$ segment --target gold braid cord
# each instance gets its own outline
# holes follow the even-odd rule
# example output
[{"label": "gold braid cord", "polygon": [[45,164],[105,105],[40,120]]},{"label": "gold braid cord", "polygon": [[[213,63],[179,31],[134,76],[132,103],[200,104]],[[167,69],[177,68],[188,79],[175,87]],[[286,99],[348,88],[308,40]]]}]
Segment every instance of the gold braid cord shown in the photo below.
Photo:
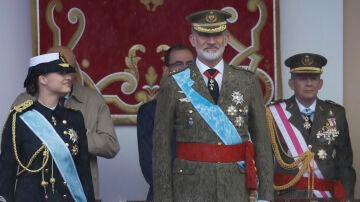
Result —
[{"label": "gold braid cord", "polygon": [[[16,115],[32,105],[34,101],[28,100],[23,103],[13,108],[12,111],[15,111],[13,115],[12,116],[12,139],[14,152],[15,158],[19,165],[22,169],[16,174],[19,175],[25,171],[27,171],[33,173],[39,172],[44,169],[48,161],[49,157],[49,152],[46,147],[45,145],[42,145],[32,156],[26,166],[22,163],[19,157],[17,149],[16,140]],[[43,150],[43,164],[40,168],[33,170],[29,168],[34,160]]]},{"label": "gold braid cord", "polygon": [[274,189],[277,190],[283,190],[292,187],[297,184],[297,183],[301,178],[306,170],[309,169],[311,172],[311,166],[310,164],[314,157],[314,153],[310,152],[309,150],[301,154],[298,157],[295,161],[291,163],[287,163],[283,160],[281,156],[281,152],[286,156],[290,158],[294,158],[295,159],[296,157],[289,156],[285,151],[282,146],[277,131],[270,109],[266,106],[266,114],[269,130],[270,138],[273,150],[275,156],[277,161],[281,167],[288,170],[292,170],[296,169],[300,167],[299,171],[292,180],[288,183],[283,185],[279,185],[279,186],[274,185]]}]

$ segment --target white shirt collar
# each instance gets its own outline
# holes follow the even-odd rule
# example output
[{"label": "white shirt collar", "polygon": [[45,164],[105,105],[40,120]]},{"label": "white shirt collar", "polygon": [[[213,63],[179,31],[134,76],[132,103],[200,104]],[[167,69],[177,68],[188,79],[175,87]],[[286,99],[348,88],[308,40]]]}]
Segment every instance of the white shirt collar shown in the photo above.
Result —
[{"label": "white shirt collar", "polygon": [[309,106],[311,107],[306,107],[299,102],[298,99],[295,98],[296,101],[299,108],[300,112],[302,112],[305,110],[303,109],[310,108],[314,113],[315,111],[317,101],[315,98],[315,101]]},{"label": "white shirt collar", "polygon": [[[204,72],[209,69],[211,68],[207,66],[203,63],[197,58],[196,60],[196,64],[199,69],[199,70],[204,76]],[[223,75],[224,65],[224,61],[222,60],[212,69],[217,69],[221,75],[222,73]]]}]

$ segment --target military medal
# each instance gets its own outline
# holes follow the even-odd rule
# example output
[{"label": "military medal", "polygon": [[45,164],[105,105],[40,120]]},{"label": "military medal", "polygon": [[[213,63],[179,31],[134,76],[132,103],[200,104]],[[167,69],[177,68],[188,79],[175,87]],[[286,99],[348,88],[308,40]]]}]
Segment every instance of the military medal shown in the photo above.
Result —
[{"label": "military medal", "polygon": [[75,130],[73,129],[68,129],[68,133],[70,137],[70,139],[73,143],[77,142],[78,138],[78,136]]},{"label": "military medal", "polygon": [[57,124],[56,118],[53,116],[51,117],[51,121],[55,127]]},{"label": "military medal", "polygon": [[184,98],[180,98],[179,101],[182,102],[187,102],[187,103],[191,101],[186,97]]},{"label": "military medal", "polygon": [[194,124],[194,121],[192,117],[189,117],[188,120],[188,125],[191,126]]},{"label": "military medal", "polygon": [[241,104],[243,104],[244,100],[244,96],[238,91],[234,91],[232,94],[232,101],[236,103],[236,105]]},{"label": "military medal", "polygon": [[240,127],[244,124],[244,120],[243,117],[239,116],[235,118],[235,126]]},{"label": "military medal", "polygon": [[328,145],[329,144],[337,138],[339,134],[339,132],[336,127],[336,119],[334,118],[328,118],[328,120],[324,126],[322,128],[316,135],[318,139],[321,138],[323,138],[328,141]]},{"label": "military medal", "polygon": [[327,155],[326,151],[324,149],[320,149],[320,151],[319,149],[317,154],[319,158],[319,159],[323,160],[326,159]]},{"label": "military medal", "polygon": [[235,116],[237,111],[238,110],[234,107],[236,106],[230,105],[232,106],[228,106],[227,109],[227,114],[231,116]]},{"label": "military medal", "polygon": [[214,82],[214,78],[211,77],[209,80],[209,88],[212,92],[214,90],[214,86],[215,86]]},{"label": "military medal", "polygon": [[333,149],[332,156],[333,159],[335,159],[336,155],[336,151],[337,150]]},{"label": "military medal", "polygon": [[76,156],[78,154],[79,150],[78,146],[77,145],[73,145],[75,146],[72,146],[71,152],[73,156]]},{"label": "military medal", "polygon": [[248,105],[244,106],[243,110],[245,114],[248,114],[248,106],[246,106]]},{"label": "military medal", "polygon": [[307,130],[309,130],[311,128],[311,124],[309,120],[309,116],[305,116],[304,119],[305,123],[304,121],[303,127]]}]

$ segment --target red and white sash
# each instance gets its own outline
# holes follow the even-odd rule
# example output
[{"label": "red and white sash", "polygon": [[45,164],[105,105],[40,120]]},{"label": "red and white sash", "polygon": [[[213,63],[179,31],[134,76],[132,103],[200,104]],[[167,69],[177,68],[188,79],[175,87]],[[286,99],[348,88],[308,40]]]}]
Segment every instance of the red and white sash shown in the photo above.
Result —
[{"label": "red and white sash", "polygon": [[[292,114],[286,110],[286,106],[285,102],[281,102],[271,106],[269,108],[276,123],[288,147],[290,154],[298,158],[299,155],[308,150],[307,144],[300,131],[292,124],[288,120]],[[316,197],[321,198],[330,198],[332,194],[328,191],[322,191],[314,190],[313,192]],[[311,163],[314,170],[315,176],[320,179],[324,179],[324,177],[317,165],[316,161],[313,160]],[[308,177],[310,173],[305,172],[303,176]]]}]

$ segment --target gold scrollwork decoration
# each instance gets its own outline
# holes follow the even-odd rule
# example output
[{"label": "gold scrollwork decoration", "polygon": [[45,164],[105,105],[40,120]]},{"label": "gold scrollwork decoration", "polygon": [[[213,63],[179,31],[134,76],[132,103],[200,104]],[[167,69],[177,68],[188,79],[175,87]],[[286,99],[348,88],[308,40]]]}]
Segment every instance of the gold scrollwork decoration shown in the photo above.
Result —
[{"label": "gold scrollwork decoration", "polygon": [[[121,86],[121,92],[127,95],[130,95],[134,93],[137,104],[131,104],[127,103],[121,99],[118,95],[107,95],[103,94],[106,103],[111,104],[128,114],[123,115],[115,114],[111,114],[114,123],[131,124],[136,123],[136,114],[139,107],[144,103],[154,98],[159,89],[159,85],[155,85],[158,78],[158,74],[153,66],[149,67],[145,75],[146,85],[142,85],[142,90],[136,92],[139,82],[139,74],[138,63],[142,58],[137,55],[138,51],[145,53],[146,49],[143,45],[139,44],[135,44],[129,49],[127,58],[125,56],[125,63],[126,67],[123,72],[117,72],[110,74],[106,76],[96,83],[94,83],[90,76],[85,73],[87,72],[81,71],[81,72],[84,83],[91,88],[96,89],[99,93],[106,88],[106,87],[115,82],[124,82]],[[162,51],[167,50],[168,46],[166,45],[161,45],[156,48],[158,53]]]},{"label": "gold scrollwork decoration", "polygon": [[[46,13],[46,21],[49,27],[53,34],[53,44],[56,45],[60,45],[62,44],[61,39],[61,30],[56,23],[54,19],[54,10],[55,10],[59,13],[63,11],[63,6],[61,0],[51,0],[47,6]],[[85,18],[84,14],[80,9],[76,8],[71,8],[68,13],[68,19],[70,23],[74,24],[78,23],[78,26],[76,30],[71,39],[67,45],[68,48],[74,49],[74,48],[82,36],[83,33],[85,29]]]},{"label": "gold scrollwork decoration", "polygon": [[[128,56],[125,58],[125,62],[127,67],[124,71],[125,72],[118,72],[108,75],[100,80],[96,85],[99,89],[101,91],[105,88],[110,84],[114,82],[124,81],[124,82],[121,87],[121,90],[123,93],[128,95],[132,93],[136,90],[139,79],[138,63],[141,59],[141,57],[136,56],[136,51],[140,51],[144,53],[146,48],[142,45],[140,44],[136,44],[132,46],[128,52]],[[122,109],[121,105],[119,107]]]},{"label": "gold scrollwork decoration", "polygon": [[61,31],[54,19],[54,10],[55,10],[59,13],[62,11],[63,7],[63,6],[60,0],[51,0],[47,6],[46,13],[46,21],[49,27],[53,34],[53,44],[56,45],[61,45],[61,34],[60,36]]},{"label": "gold scrollwork decoration", "polygon": [[85,16],[83,12],[80,9],[76,8],[71,8],[68,14],[68,18],[70,22],[70,23],[74,24],[78,23],[78,26],[70,41],[67,46],[68,47],[72,49],[76,46],[83,34],[85,29]]},{"label": "gold scrollwork decoration", "polygon": [[264,71],[259,71],[259,69],[256,73],[261,81],[265,84],[265,90],[264,99],[264,103],[269,104],[271,101],[273,96],[274,90],[274,88],[272,80]]},{"label": "gold scrollwork decoration", "polygon": [[123,71],[128,72],[134,75],[137,81],[138,80],[139,80],[138,63],[141,59],[141,57],[138,57],[136,54],[137,51],[139,51],[143,53],[145,53],[146,50],[144,46],[140,44],[136,44],[132,46],[128,52],[128,56],[126,57],[125,58],[125,63],[128,68]]},{"label": "gold scrollwork decoration", "polygon": [[[121,110],[127,113],[132,114],[136,114],[137,110],[141,105],[149,100],[154,98],[159,88],[159,86],[155,84],[158,77],[154,67],[150,66],[147,70],[145,77],[147,84],[141,87],[145,90],[136,91],[139,81],[139,75],[138,64],[142,57],[137,56],[137,51],[143,52],[144,54],[146,50],[144,46],[140,44],[135,44],[129,49],[127,58],[125,56],[125,63],[127,68],[122,72],[116,72],[108,75],[103,78],[97,83],[95,84],[91,78],[86,73],[82,71],[82,77],[84,78],[84,82],[90,87],[96,89],[100,92],[106,88],[106,87],[115,82],[124,82],[121,86],[121,92],[128,95],[135,93],[135,98],[138,103],[134,104],[129,104],[125,102],[117,95],[103,95],[105,100],[108,104],[112,104]],[[120,119],[118,115],[113,115],[119,119]]]},{"label": "gold scrollwork decoration", "polygon": [[[123,100],[117,95],[103,95],[107,104],[112,104],[119,109],[128,114],[112,114],[113,122],[123,124],[132,123],[136,123],[136,114],[139,107],[144,103],[154,98],[159,90],[159,85],[155,84],[159,76],[154,66],[150,66],[146,70],[145,76],[146,84],[140,87],[141,90],[137,91],[140,79],[138,64],[142,58],[137,55],[139,51],[145,54],[146,48],[140,44],[135,44],[129,49],[128,54],[125,58],[125,63],[126,67],[123,72],[116,72],[106,76],[96,83],[92,80],[90,76],[79,68],[82,78],[80,82],[100,92],[115,82],[121,82],[121,92],[126,95],[134,95],[137,103],[130,104]],[[245,46],[230,33],[230,39],[229,44],[239,53],[231,60],[230,64],[238,66],[246,59],[250,59],[249,69],[255,72],[264,83],[266,87],[265,101],[270,100],[274,90],[273,82],[266,73],[256,68],[264,57],[256,52],[260,49],[260,34],[268,17],[266,5],[262,0],[249,0],[247,6],[248,10],[252,12],[259,11],[259,18],[257,24],[252,28],[251,33],[252,44],[248,47]],[[63,44],[61,40],[61,30],[54,20],[54,12],[62,13],[63,7],[61,0],[50,0],[46,8],[46,21],[53,35],[53,45],[59,45]],[[68,19],[70,23],[78,25],[76,30],[67,44],[67,47],[74,49],[82,36],[86,26],[85,14],[79,8],[71,8],[68,13]],[[158,6],[164,5],[164,0],[140,0],[140,3],[144,5],[148,11],[155,12]],[[157,53],[168,50],[169,46],[162,44],[156,48]],[[39,54],[39,50],[34,49],[32,53]],[[37,27],[33,27],[33,30],[37,31]],[[38,44],[33,47],[39,48]],[[37,6],[32,6],[33,10]],[[162,56],[160,60],[164,60]],[[229,9],[224,7],[224,10]],[[35,19],[31,19],[35,22]],[[31,1],[36,2],[36,0]]]},{"label": "gold scrollwork decoration", "polygon": [[[236,66],[240,66],[241,62],[248,58],[251,60],[247,68],[252,71],[255,72],[264,83],[266,88],[264,98],[265,103],[269,102],[272,98],[274,90],[274,86],[272,80],[266,75],[266,73],[257,69],[260,63],[263,58],[264,57],[256,52],[260,49],[260,34],[264,26],[268,16],[267,13],[266,5],[263,1],[259,0],[249,0],[247,6],[248,10],[252,12],[259,10],[259,16],[258,23],[252,28],[251,33],[252,42],[251,46],[247,47],[238,40],[235,36],[230,33],[230,37],[229,44],[239,53],[231,60],[230,64]],[[231,20],[237,19],[238,15],[234,9],[228,7],[224,9],[232,14]]]},{"label": "gold scrollwork decoration", "polygon": [[259,10],[259,18],[258,22],[252,29],[251,34],[252,42],[251,46],[247,47],[246,47],[242,44],[231,34],[230,35],[230,39],[229,43],[237,49],[239,50],[239,54],[234,57],[230,63],[231,64],[237,66],[246,58],[250,58],[251,60],[250,64],[249,66],[252,71],[255,71],[263,57],[255,52],[259,51],[260,45],[260,34],[264,26],[268,16],[267,13],[266,5],[263,1],[259,0],[249,0],[247,6],[249,11],[254,12],[255,12],[257,7]]},{"label": "gold scrollwork decoration", "polygon": [[[161,44],[163,45],[159,45],[156,49],[157,54],[158,53],[166,51],[170,48],[170,46],[165,44]],[[161,59],[164,63],[164,57],[161,57]]]}]

